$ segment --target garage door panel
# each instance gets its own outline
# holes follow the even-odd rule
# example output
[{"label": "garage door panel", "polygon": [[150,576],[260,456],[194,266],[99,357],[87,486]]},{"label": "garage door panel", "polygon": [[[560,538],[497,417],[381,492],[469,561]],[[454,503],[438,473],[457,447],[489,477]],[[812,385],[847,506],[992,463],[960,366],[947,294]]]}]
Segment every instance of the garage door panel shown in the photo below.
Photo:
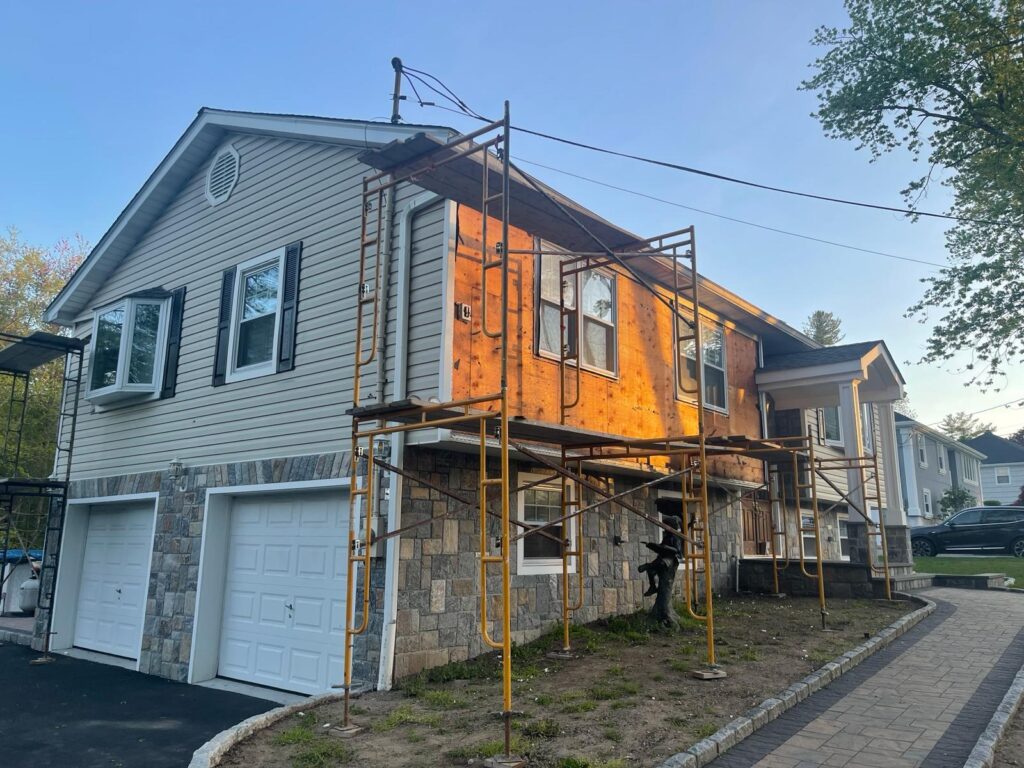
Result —
[{"label": "garage door panel", "polygon": [[226,583],[226,598],[221,635],[220,675],[305,693],[325,692],[337,680],[332,671],[338,666],[330,659],[343,648],[344,624],[344,576],[346,569],[346,547],[347,499],[341,491],[321,491],[257,497],[239,497],[233,501]]},{"label": "garage door panel", "polygon": [[142,503],[94,506],[90,508],[76,614],[73,644],[80,647],[130,658],[137,658],[140,649],[152,546],[153,504]]}]

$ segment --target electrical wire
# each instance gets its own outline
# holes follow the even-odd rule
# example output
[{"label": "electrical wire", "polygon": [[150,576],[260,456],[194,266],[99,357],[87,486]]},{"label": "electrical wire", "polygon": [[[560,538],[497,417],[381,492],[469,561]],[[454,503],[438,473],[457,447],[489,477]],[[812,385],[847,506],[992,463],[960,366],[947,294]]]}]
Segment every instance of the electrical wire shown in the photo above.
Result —
[{"label": "electrical wire", "polygon": [[941,268],[947,266],[940,263],[874,250],[778,228],[691,206],[632,189],[620,186],[516,156],[517,161],[558,173],[600,186],[709,216],[756,228],[831,246],[908,262]]},{"label": "electrical wire", "polygon": [[[981,218],[963,216],[891,206],[808,192],[767,184],[663,160],[598,146],[512,124],[511,129],[533,136],[594,152],[615,156],[686,173],[771,192],[849,206],[895,213],[912,217],[922,217],[1004,227],[1014,227],[1011,223]],[[456,105],[457,111],[437,104],[420,101],[420,107],[429,106],[463,114],[483,122],[493,122],[470,108],[440,78],[422,71],[403,66],[403,72],[410,72],[437,94]],[[428,85],[420,75],[425,75],[438,83],[448,94]]]}]

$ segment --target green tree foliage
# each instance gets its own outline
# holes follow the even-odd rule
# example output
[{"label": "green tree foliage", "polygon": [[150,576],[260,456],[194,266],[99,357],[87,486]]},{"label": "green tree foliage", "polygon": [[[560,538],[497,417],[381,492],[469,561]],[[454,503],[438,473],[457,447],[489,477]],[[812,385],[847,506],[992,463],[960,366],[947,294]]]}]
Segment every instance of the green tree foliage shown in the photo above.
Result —
[{"label": "green tree foliage", "polygon": [[944,416],[937,426],[942,432],[956,440],[963,440],[975,437],[987,431],[994,431],[995,426],[990,423],[984,422],[966,412],[961,411]]},{"label": "green tree foliage", "polygon": [[822,310],[815,310],[806,320],[802,329],[805,334],[824,346],[831,346],[840,342],[845,336],[841,331],[842,321],[831,312]]},{"label": "green tree foliage", "polygon": [[[0,331],[24,336],[36,330],[59,331],[43,322],[43,311],[81,261],[87,249],[86,244],[79,238],[74,241],[62,241],[49,250],[29,245],[21,241],[16,230],[10,228],[6,234],[0,234]],[[0,471],[16,473],[23,476],[46,477],[52,470],[63,369],[60,360],[33,372],[24,426],[19,466],[5,467]],[[6,429],[12,381],[9,376],[0,373],[0,428]]]},{"label": "green tree foliage", "polygon": [[848,28],[821,27],[811,42],[829,50],[812,65],[818,72],[800,87],[817,93],[820,107],[816,114],[828,136],[857,142],[875,157],[900,148],[925,161],[927,171],[902,191],[909,206],[916,207],[937,177],[953,191],[952,213],[963,218],[947,232],[949,265],[929,279],[923,297],[907,311],[924,323],[936,316],[922,361],[943,362],[965,352],[970,383],[988,387],[1011,365],[1024,359],[1024,86],[1024,0],[844,0],[851,22]]},{"label": "green tree foliage", "polygon": [[939,501],[939,508],[945,518],[966,508],[976,505],[977,501],[975,497],[965,489],[961,487],[959,488],[950,488],[945,491]]},{"label": "green tree foliage", "polygon": [[1024,427],[1022,427],[1010,435],[1008,439],[1021,445],[1024,445]]}]

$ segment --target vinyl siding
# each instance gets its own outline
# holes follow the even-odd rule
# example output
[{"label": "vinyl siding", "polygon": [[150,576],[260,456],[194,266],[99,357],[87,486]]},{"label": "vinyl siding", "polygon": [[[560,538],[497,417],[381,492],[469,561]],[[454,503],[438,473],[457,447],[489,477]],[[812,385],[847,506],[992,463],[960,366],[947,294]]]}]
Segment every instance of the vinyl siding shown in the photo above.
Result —
[{"label": "vinyl siding", "polygon": [[[1009,504],[1014,502],[1019,496],[1024,485],[1024,463],[1015,463],[1011,464],[982,464],[981,471],[982,486],[984,490],[984,499],[989,500],[997,500],[1002,504]],[[1010,474],[1010,482],[1006,484],[996,484],[996,467],[1008,467]]]},{"label": "vinyl siding", "polygon": [[[819,440],[819,423],[816,409],[804,409],[803,414],[805,433],[811,436],[814,441],[815,455],[823,457],[844,457],[845,453],[842,447],[825,444],[823,439]],[[822,473],[844,493],[848,490],[847,474],[844,468],[826,470]],[[887,496],[888,490],[883,456],[879,452],[878,465],[881,505],[883,509],[888,508]],[[839,500],[840,495],[819,476],[817,487],[819,498],[831,501]],[[873,445],[876,452],[880,450],[882,444],[880,415],[876,407],[872,421],[873,429]],[[864,470],[869,484],[873,483],[870,470]],[[851,511],[851,520],[856,521],[861,517],[855,512]]]},{"label": "vinyl siding", "polygon": [[[204,198],[206,164],[186,184],[89,303],[94,309],[143,288],[187,286],[176,397],[98,411],[86,402],[80,412],[73,471],[74,477],[105,476],[162,467],[173,457],[191,466],[337,450],[347,445],[349,420],[343,413],[351,405],[362,178],[369,170],[355,160],[356,149],[238,133],[229,139],[241,156],[240,177],[230,200],[212,208]],[[222,270],[297,240],[303,241],[297,323],[296,368],[291,371],[212,388],[211,382]],[[412,313],[408,367],[410,391],[427,397],[437,395],[441,336],[440,298],[443,204],[413,219]],[[385,352],[393,358],[398,309],[391,308]],[[375,392],[375,365],[362,383],[364,396]],[[79,336],[91,333],[91,316],[75,328]],[[398,206],[420,189],[399,189]],[[394,253],[391,273],[397,275],[400,253]],[[393,380],[394,359],[387,360],[387,368]],[[391,290],[391,304],[398,302],[396,289]]]}]

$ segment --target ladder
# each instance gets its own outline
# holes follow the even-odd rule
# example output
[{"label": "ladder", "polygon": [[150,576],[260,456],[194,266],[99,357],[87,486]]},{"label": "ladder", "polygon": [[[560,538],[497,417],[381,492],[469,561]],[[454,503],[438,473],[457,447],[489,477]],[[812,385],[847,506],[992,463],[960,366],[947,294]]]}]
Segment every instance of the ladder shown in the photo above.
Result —
[{"label": "ladder", "polygon": [[2,448],[0,452],[0,477],[14,477],[20,474],[20,457],[24,424],[27,408],[29,385],[29,374],[17,373],[10,373],[11,385]]}]

